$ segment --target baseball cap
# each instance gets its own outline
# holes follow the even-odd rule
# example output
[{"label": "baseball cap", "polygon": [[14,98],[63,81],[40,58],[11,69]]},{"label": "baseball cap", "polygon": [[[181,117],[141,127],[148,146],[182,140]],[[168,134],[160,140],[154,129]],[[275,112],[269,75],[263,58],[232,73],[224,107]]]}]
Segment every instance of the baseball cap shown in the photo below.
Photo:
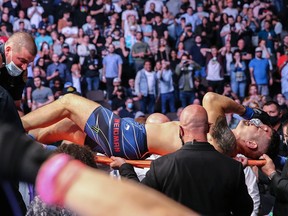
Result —
[{"label": "baseball cap", "polygon": [[69,48],[69,45],[66,43],[65,42],[62,46],[62,48]]},{"label": "baseball cap", "polygon": [[262,52],[262,48],[261,47],[257,47],[255,50],[255,52]]},{"label": "baseball cap", "polygon": [[41,27],[42,30],[46,30],[47,29],[47,25],[45,24],[44,23]]},{"label": "baseball cap", "polygon": [[243,8],[249,8],[251,6],[249,4],[245,3],[243,6]]},{"label": "baseball cap", "polygon": [[143,112],[139,111],[137,111],[135,115],[135,119],[141,117],[145,117],[145,114]]},{"label": "baseball cap", "polygon": [[116,82],[121,82],[121,79],[120,79],[116,77],[116,78],[113,79],[113,83]]},{"label": "baseball cap", "polygon": [[137,29],[137,27],[133,25],[131,26],[130,27],[131,32],[132,31],[136,31]]}]

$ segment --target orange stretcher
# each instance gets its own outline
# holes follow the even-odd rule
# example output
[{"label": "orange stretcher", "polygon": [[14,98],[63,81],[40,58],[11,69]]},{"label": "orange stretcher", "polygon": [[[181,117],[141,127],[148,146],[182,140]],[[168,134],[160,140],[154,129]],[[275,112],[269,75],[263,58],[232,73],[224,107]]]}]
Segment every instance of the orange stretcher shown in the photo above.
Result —
[{"label": "orange stretcher", "polygon": [[[126,160],[126,162],[136,167],[141,168],[149,168],[152,160]],[[108,165],[113,161],[111,158],[104,156],[96,156],[95,158],[97,163],[100,163]],[[248,160],[248,166],[261,166],[265,165],[266,161],[267,160]]]}]

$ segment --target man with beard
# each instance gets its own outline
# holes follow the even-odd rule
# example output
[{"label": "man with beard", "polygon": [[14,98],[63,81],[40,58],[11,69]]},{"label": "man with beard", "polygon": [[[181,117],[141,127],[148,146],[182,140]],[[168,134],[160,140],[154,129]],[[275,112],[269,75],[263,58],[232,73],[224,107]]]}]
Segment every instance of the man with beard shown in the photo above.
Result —
[{"label": "man with beard", "polygon": [[286,157],[288,156],[288,152],[287,145],[284,143],[282,121],[281,123],[282,113],[280,107],[278,103],[274,101],[267,101],[263,106],[263,110],[268,114],[270,118],[270,122],[273,129],[277,131],[277,132],[280,136],[279,150],[278,155]]}]

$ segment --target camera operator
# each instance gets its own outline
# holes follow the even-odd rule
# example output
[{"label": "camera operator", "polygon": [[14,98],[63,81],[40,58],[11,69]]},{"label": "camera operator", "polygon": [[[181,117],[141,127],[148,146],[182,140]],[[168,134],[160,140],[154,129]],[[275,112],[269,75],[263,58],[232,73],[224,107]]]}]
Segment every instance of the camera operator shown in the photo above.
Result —
[{"label": "camera operator", "polygon": [[179,87],[180,95],[179,95],[182,107],[186,107],[187,105],[192,104],[194,99],[195,99],[194,84],[193,82],[194,78],[194,74],[195,70],[200,70],[201,66],[192,60],[187,57],[189,56],[185,54],[181,56],[181,61],[176,67],[175,72],[178,77],[179,77],[179,82],[178,80]]},{"label": "camera operator", "polygon": [[233,48],[235,45],[236,47],[238,39],[240,30],[241,30],[241,25],[240,27],[239,23],[235,23],[234,17],[232,16],[228,16],[228,24],[224,25],[221,30],[220,33],[220,35],[222,39],[222,44],[223,42],[224,46],[226,41],[230,41],[230,42]]},{"label": "camera operator", "polygon": [[170,68],[170,63],[167,61],[163,60],[156,63],[160,64],[160,70],[157,70],[157,78],[159,81],[160,92],[161,102],[161,112],[164,114],[168,113],[167,112],[166,105],[168,102],[169,106],[169,111],[172,112],[176,112],[175,103],[175,99],[173,81],[173,74]]}]

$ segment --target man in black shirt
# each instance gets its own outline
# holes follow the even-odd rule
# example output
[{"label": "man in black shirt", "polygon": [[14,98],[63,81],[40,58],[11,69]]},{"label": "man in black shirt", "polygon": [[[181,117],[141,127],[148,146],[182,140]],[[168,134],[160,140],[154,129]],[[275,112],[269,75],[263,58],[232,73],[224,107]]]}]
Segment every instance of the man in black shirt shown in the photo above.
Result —
[{"label": "man in black shirt", "polygon": [[[27,33],[20,32],[12,35],[6,43],[0,46],[0,111],[0,121],[3,123],[7,123],[13,127],[16,130],[24,131],[16,106],[20,108],[20,101],[22,97],[22,93],[25,86],[25,80],[27,75],[26,71],[29,63],[33,61],[35,56],[37,53],[37,49],[33,38]],[[0,181],[0,215],[13,215],[15,208],[19,209],[19,205],[23,214],[25,211],[25,207],[22,198],[17,189],[18,185],[15,183],[11,183]],[[18,206],[11,203],[11,199],[5,199],[8,197],[7,194],[11,197],[16,196]],[[10,189],[10,193],[6,191]],[[10,207],[9,203],[11,204],[11,208]]]}]

